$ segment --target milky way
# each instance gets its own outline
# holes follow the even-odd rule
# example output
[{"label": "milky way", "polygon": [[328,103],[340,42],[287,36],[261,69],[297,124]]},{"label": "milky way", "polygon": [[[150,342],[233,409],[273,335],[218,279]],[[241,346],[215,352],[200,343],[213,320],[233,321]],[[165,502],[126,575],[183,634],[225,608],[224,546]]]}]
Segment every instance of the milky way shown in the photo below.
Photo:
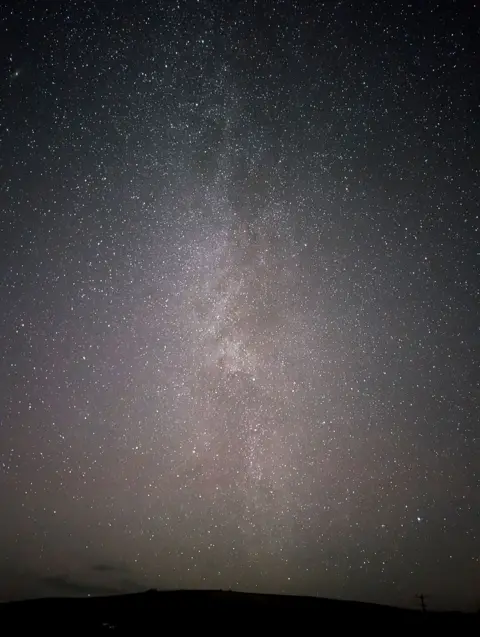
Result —
[{"label": "milky way", "polygon": [[478,83],[469,16],[434,4],[293,3],[160,3],[21,3],[7,14],[2,49],[0,228],[0,511],[0,592],[2,597],[183,587],[222,588],[343,597],[405,605],[418,604],[414,594],[425,592],[432,607],[471,607],[478,578],[478,387],[474,360],[478,347],[478,163],[476,159]]},{"label": "milky way", "polygon": [[[238,541],[269,543],[274,540],[280,546],[291,539],[290,525],[293,513],[302,505],[301,489],[304,478],[297,474],[305,432],[303,402],[306,397],[299,378],[320,366],[308,361],[322,353],[314,343],[313,315],[304,302],[311,290],[298,261],[301,248],[281,225],[278,211],[249,223],[238,221],[233,211],[229,211],[217,223],[203,224],[185,250],[185,261],[176,264],[175,293],[168,303],[167,322],[164,309],[153,306],[154,319],[171,327],[165,360],[172,358],[175,371],[171,399],[175,414],[174,445],[181,449],[182,465],[178,478],[195,481],[195,497],[202,497],[202,505],[223,513],[225,494],[239,513],[242,529]],[[182,254],[182,245],[173,248]]]}]

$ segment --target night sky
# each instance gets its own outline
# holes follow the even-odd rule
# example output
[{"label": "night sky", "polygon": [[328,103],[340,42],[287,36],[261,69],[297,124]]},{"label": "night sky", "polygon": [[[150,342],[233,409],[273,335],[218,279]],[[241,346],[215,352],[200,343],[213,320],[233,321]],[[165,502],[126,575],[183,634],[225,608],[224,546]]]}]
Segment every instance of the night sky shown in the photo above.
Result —
[{"label": "night sky", "polygon": [[473,2],[395,2],[73,1],[2,2],[0,33],[0,598],[178,588],[209,588],[325,596],[413,606],[423,592],[430,608],[475,608],[480,599],[480,510],[478,405],[479,307],[479,136],[478,10]]}]

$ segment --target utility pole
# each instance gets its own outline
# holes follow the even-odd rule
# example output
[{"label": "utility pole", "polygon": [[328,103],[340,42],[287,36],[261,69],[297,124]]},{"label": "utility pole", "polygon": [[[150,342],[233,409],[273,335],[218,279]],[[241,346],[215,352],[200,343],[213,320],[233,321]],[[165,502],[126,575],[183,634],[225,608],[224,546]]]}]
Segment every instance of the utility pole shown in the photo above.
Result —
[{"label": "utility pole", "polygon": [[422,594],[417,594],[416,597],[417,598],[419,599],[421,604],[422,612],[426,612],[425,596],[422,592]]}]

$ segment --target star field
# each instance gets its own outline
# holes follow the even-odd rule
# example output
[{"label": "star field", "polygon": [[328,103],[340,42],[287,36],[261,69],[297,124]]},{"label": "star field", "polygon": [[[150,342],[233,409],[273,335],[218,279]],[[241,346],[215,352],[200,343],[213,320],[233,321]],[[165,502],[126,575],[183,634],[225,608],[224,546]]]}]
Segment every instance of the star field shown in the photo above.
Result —
[{"label": "star field", "polygon": [[0,594],[2,598],[155,588],[219,588],[346,598],[410,606],[423,591],[434,608],[474,608],[479,581],[478,294],[479,78],[475,63],[475,6],[463,14],[458,3],[340,2],[72,2],[11,3],[1,21],[0,184],[0,504]]}]

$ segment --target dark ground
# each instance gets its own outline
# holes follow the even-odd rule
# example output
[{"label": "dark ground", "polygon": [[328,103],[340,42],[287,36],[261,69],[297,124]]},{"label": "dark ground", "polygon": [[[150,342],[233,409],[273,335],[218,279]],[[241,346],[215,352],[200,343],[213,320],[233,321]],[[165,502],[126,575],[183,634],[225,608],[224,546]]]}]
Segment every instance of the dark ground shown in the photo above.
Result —
[{"label": "dark ground", "polygon": [[157,634],[164,630],[181,629],[206,630],[220,628],[223,634],[240,630],[279,629],[300,634],[320,634],[323,629],[342,627],[365,629],[379,628],[391,633],[398,629],[407,628],[440,632],[454,631],[458,635],[479,634],[480,616],[474,614],[421,612],[371,604],[315,598],[250,594],[225,591],[189,591],[167,592],[148,591],[144,593],[109,597],[44,599],[5,603],[0,605],[0,632],[6,635],[25,631],[46,634],[100,634],[113,632],[132,635]]}]

